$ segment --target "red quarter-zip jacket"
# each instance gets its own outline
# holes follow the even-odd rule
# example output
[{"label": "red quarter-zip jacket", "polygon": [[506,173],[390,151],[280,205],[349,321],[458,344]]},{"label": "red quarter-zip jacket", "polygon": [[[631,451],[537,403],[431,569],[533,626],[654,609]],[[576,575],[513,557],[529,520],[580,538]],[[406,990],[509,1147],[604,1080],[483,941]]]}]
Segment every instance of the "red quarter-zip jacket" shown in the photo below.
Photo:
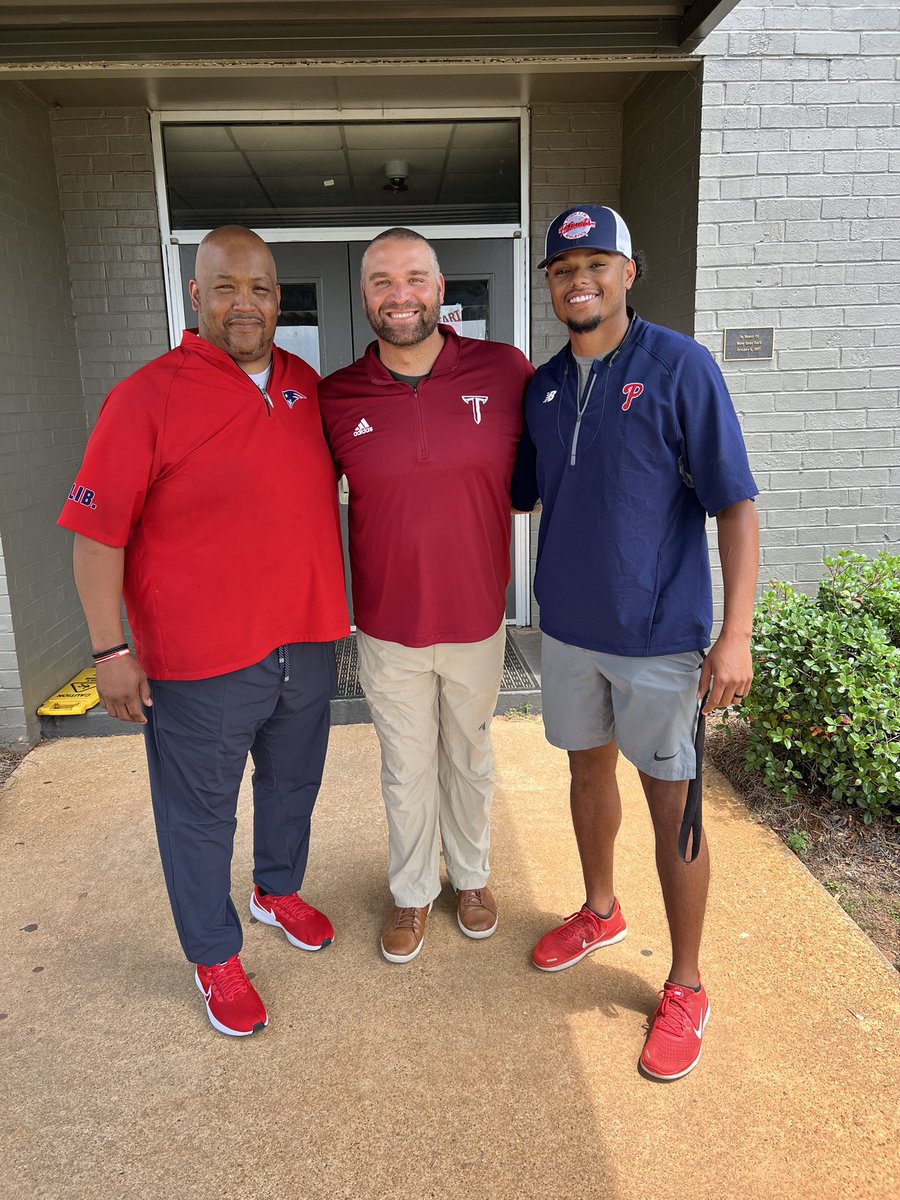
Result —
[{"label": "red quarter-zip jacket", "polygon": [[180,346],[145,366],[115,388],[105,401],[58,524],[102,543],[125,548],[124,597],[138,656],[149,678],[186,680],[211,677],[254,664],[280,644],[334,640],[348,633],[334,466],[323,437],[317,401],[318,375],[299,358],[275,347],[267,398],[229,356],[192,331],[185,332]]},{"label": "red quarter-zip jacket", "polygon": [[374,341],[360,360],[321,381],[319,395],[326,435],[339,468],[349,482],[349,545],[355,622],[369,636],[412,646],[481,641],[497,631],[505,614],[505,594],[510,574],[510,480],[522,423],[522,397],[533,370],[525,356],[511,345],[461,338],[443,325],[444,345],[430,373],[416,388],[394,380],[380,360]]}]

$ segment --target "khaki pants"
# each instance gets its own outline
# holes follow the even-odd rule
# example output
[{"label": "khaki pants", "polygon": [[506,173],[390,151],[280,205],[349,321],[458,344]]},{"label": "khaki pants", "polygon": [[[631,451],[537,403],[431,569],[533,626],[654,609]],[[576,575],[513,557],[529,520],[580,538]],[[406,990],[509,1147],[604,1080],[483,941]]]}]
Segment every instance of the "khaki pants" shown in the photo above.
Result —
[{"label": "khaki pants", "polygon": [[381,746],[382,762],[381,780],[389,831],[389,884],[396,906],[425,907],[440,893],[439,831],[450,881],[457,890],[483,888],[489,875],[489,821],[493,776],[490,725],[501,681],[506,633],[505,622],[494,636],[477,643],[444,643],[418,649],[357,633],[359,675]]}]

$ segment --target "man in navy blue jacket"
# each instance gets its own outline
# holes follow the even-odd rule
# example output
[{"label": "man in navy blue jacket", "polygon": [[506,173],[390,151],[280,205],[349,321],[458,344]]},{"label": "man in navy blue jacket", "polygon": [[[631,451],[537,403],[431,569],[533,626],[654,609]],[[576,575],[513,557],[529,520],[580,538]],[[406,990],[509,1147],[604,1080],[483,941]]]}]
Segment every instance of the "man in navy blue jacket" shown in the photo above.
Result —
[{"label": "man in navy blue jacket", "polygon": [[[672,942],[672,964],[638,1065],[650,1077],[672,1081],[688,1073],[698,1062],[709,1006],[697,967],[709,878],[709,857],[699,817],[703,714],[740,702],[753,682],[750,636],[758,563],[758,525],[753,497],[757,494],[738,422],[721,373],[707,350],[687,336],[641,320],[625,302],[639,271],[624,220],[610,208],[586,204],[559,214],[548,230],[544,261],[554,314],[568,327],[569,344],[535,374],[524,399],[526,423],[513,482],[513,506],[524,512],[543,502],[534,590],[541,607],[543,711],[547,738],[569,752],[572,815],[586,886],[586,904],[536,945],[532,962],[543,971],[559,971],[624,938],[627,926],[613,888],[613,850],[622,814],[615,772],[618,750],[639,770],[655,831],[656,860]],[[712,596],[705,528],[707,516],[715,516],[724,587],[722,630],[711,648]]]}]

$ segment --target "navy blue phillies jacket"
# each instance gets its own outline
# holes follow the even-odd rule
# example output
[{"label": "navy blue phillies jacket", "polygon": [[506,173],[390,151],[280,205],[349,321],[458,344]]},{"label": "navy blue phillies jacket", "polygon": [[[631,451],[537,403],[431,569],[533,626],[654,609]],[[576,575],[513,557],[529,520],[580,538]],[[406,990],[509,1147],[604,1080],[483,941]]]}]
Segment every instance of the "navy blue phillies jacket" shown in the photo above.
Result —
[{"label": "navy blue phillies jacket", "polygon": [[543,500],[534,591],[541,608],[540,629],[560,641],[596,651],[626,656],[655,656],[703,649],[709,644],[712,620],[711,579],[705,529],[707,516],[759,493],[749,467],[740,427],[722,375],[709,352],[689,337],[642,320],[630,312],[631,326],[621,346],[605,359],[595,361],[585,393],[582,419],[578,420],[578,369],[568,345],[537,371],[525,393],[525,424],[512,484],[512,506],[528,511]]}]

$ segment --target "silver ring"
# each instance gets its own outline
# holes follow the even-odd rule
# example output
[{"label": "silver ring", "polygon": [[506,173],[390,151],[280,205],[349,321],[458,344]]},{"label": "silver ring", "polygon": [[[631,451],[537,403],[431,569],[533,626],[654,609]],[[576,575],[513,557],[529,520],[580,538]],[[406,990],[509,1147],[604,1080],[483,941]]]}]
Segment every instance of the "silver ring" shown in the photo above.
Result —
[{"label": "silver ring", "polygon": [[733,699],[737,699],[739,700],[745,698],[743,694],[734,693],[733,695]]}]

